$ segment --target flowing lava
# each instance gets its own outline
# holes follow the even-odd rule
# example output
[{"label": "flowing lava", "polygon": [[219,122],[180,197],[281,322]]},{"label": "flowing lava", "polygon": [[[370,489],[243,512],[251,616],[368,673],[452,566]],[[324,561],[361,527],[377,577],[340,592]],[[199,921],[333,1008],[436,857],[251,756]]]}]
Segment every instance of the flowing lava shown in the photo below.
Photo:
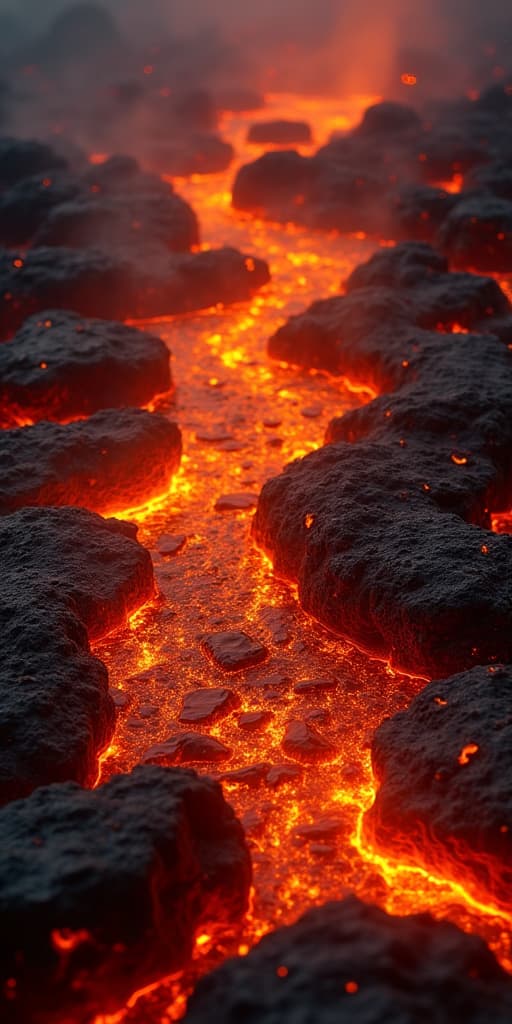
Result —
[{"label": "flowing lava", "polygon": [[[96,1024],[125,1022],[163,1024],[181,1018],[185,1007],[184,993],[196,974],[207,969],[230,953],[244,953],[266,931],[296,919],[306,908],[351,891],[400,915],[426,909],[482,935],[507,967],[512,967],[510,920],[466,892],[462,884],[431,876],[426,870],[389,862],[364,845],[362,818],[374,795],[369,753],[371,735],[383,718],[406,706],[425,681],[401,675],[332,636],[299,609],[295,587],[275,578],[268,560],[249,541],[251,510],[219,513],[214,508],[217,497],[238,491],[256,496],[264,481],[293,459],[321,445],[327,423],[333,417],[373,397],[371,389],[270,363],[265,354],[266,339],[285,318],[314,300],[339,291],[340,281],[376,247],[362,235],[342,239],[238,216],[229,208],[233,167],[227,174],[179,181],[176,187],[197,210],[207,244],[231,244],[269,260],[273,283],[250,304],[231,310],[216,309],[193,317],[158,321],[157,331],[171,346],[177,391],[171,411],[183,430],[185,456],[170,493],[140,509],[118,509],[116,515],[138,522],[140,541],[151,549],[160,596],[132,617],[123,633],[96,645],[95,651],[107,664],[119,709],[116,739],[102,757],[101,780],[134,767],[146,750],[176,729],[184,695],[200,687],[229,686],[235,693],[239,706],[221,721],[199,728],[224,742],[233,754],[221,767],[225,773],[263,764],[277,766],[278,789],[264,785],[258,771],[224,783],[226,794],[246,827],[254,868],[254,902],[243,932],[230,943],[220,944],[213,934],[198,937],[196,963],[189,979],[167,979],[134,996],[121,1014],[97,1018]],[[269,646],[267,663],[236,674],[224,674],[204,658],[199,642],[206,633],[242,629]],[[303,117],[312,121],[318,145],[332,129],[354,125],[372,98],[362,96],[345,105],[284,97],[273,98],[263,115]],[[320,727],[335,753],[320,763],[291,761],[280,748],[287,722],[298,719]],[[245,143],[247,124],[239,115],[229,115],[223,127],[243,163],[255,155]],[[173,558],[159,553],[162,535],[185,536],[186,543]],[[248,733],[237,724],[243,712],[266,712],[260,730]],[[312,679],[330,680],[333,687],[295,693],[294,684]],[[204,764],[201,770],[219,773],[219,765]]]}]

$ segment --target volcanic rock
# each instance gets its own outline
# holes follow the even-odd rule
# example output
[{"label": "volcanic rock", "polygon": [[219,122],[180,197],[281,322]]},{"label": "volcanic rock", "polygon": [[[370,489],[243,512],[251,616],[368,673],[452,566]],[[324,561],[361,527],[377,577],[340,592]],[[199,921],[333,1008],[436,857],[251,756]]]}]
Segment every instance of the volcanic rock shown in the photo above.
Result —
[{"label": "volcanic rock", "polygon": [[202,688],[185,694],[183,705],[179,718],[180,723],[195,724],[215,721],[227,715],[237,704],[236,696],[232,690],[225,688]]},{"label": "volcanic rock", "polygon": [[464,188],[470,190],[474,189],[486,191],[502,199],[512,201],[512,159],[493,162],[479,166],[466,175],[464,181]]},{"label": "volcanic rock", "polygon": [[308,123],[300,121],[276,120],[253,123],[248,129],[247,142],[260,145],[295,145],[310,144],[312,140],[311,128]]},{"label": "volcanic rock", "polygon": [[364,1022],[416,1022],[427,1020],[448,1024],[463,1020],[469,1024],[508,1024],[512,1011],[512,983],[481,938],[464,933],[448,922],[438,922],[426,914],[395,918],[352,897],[311,910],[296,923],[267,935],[246,956],[230,960],[200,980],[189,1002],[184,1024],[204,1024],[211,1019],[211,1006],[215,1006],[215,1024],[237,1024],[245,1018],[253,1024],[296,1024],[312,1020],[317,1024],[360,1024]]},{"label": "volcanic rock", "polygon": [[1,811],[0,898],[2,909],[0,929],[1,968],[0,1001],[2,1020],[59,1024],[119,1010],[134,991],[184,967],[190,959],[197,926],[233,926],[247,906],[251,874],[250,862],[241,826],[224,800],[219,785],[190,771],[140,767],[128,775],[120,775],[93,792],[69,783],[45,788]]},{"label": "volcanic rock", "polygon": [[143,758],[143,763],[169,766],[205,762],[219,762],[231,758],[231,750],[214,737],[200,733],[188,732],[177,732],[169,736],[166,740],[153,746],[146,751]]},{"label": "volcanic rock", "polygon": [[15,185],[23,179],[37,175],[45,176],[47,174],[58,173],[67,170],[67,161],[48,145],[37,140],[26,140],[10,137],[0,137],[0,188],[5,189]]},{"label": "volcanic rock", "polygon": [[211,133],[192,133],[183,135],[172,140],[166,140],[164,144],[160,145],[148,155],[148,163],[155,169],[159,170],[167,175],[185,177],[196,174],[208,174],[219,173],[226,170],[230,165],[234,156],[234,150],[231,144],[227,142],[218,135]]},{"label": "volcanic rock", "polygon": [[298,694],[312,694],[335,690],[338,685],[338,681],[335,677],[323,678],[319,677],[299,681],[294,687],[294,692]]},{"label": "volcanic rock", "polygon": [[154,250],[146,251],[144,261],[140,262],[140,252],[130,250],[124,254],[114,249],[110,253],[94,249],[81,250],[47,247],[30,249],[22,258],[16,251],[1,250],[0,255],[0,332],[4,337],[16,330],[29,315],[50,308],[72,309],[81,315],[110,319],[123,319],[183,313],[219,304],[246,300],[270,279],[268,269],[264,262],[229,248],[194,253],[170,254],[157,245]]},{"label": "volcanic rock", "polygon": [[89,420],[80,420],[64,425],[42,421],[34,426],[0,432],[0,516],[27,505],[82,505],[94,511],[102,511],[134,507],[166,491],[179,464],[181,455],[181,435],[177,426],[162,415],[135,409],[97,411]]},{"label": "volcanic rock", "polygon": [[266,780],[267,784],[270,788],[277,788],[281,785],[297,781],[301,776],[303,770],[299,766],[287,763],[272,766],[268,771]]},{"label": "volcanic rock", "polygon": [[484,194],[466,199],[455,206],[442,225],[439,234],[439,243],[455,266],[461,267],[468,266],[478,270],[496,273],[508,273],[512,271],[512,201]]},{"label": "volcanic rock", "polygon": [[266,660],[269,652],[264,645],[244,632],[232,631],[226,631],[210,634],[204,639],[202,645],[203,651],[214,664],[225,671],[232,672],[252,667]]},{"label": "volcanic rock", "polygon": [[30,242],[53,208],[76,199],[84,189],[80,181],[68,175],[54,173],[50,176],[36,175],[32,177],[23,178],[0,195],[0,244],[10,247],[25,246]]},{"label": "volcanic rock", "polygon": [[421,128],[421,119],[415,110],[407,105],[389,101],[382,101],[367,108],[360,123],[355,130],[355,134],[367,136],[384,136],[388,138],[394,135],[404,133],[418,133]]},{"label": "volcanic rock", "polygon": [[255,507],[258,499],[258,495],[248,492],[237,492],[223,495],[218,498],[215,503],[215,510],[220,512],[229,511],[249,510]]},{"label": "volcanic rock", "polygon": [[182,551],[186,544],[187,540],[186,535],[162,535],[159,539],[157,546],[157,549],[163,557],[171,557]]},{"label": "volcanic rock", "polygon": [[27,509],[0,519],[0,541],[3,573],[0,606],[2,645],[2,665],[0,675],[0,706],[1,710],[0,803],[26,795],[39,785],[71,779],[91,786],[97,775],[97,756],[107,745],[114,729],[114,707],[108,692],[107,672],[103,664],[89,652],[89,639],[97,639],[125,623],[127,615],[153,595],[153,575],[150,555],[135,541],[136,528],[74,508]]},{"label": "volcanic rock", "polygon": [[12,340],[0,346],[0,421],[8,425],[22,416],[34,419],[64,418],[89,415],[100,409],[128,405],[142,405],[150,401],[156,394],[168,391],[171,386],[168,349],[163,341],[154,335],[115,322],[84,318],[74,313],[47,310],[28,319]]},{"label": "volcanic rock", "polygon": [[266,711],[256,711],[252,712],[246,712],[240,715],[238,719],[238,724],[239,728],[247,732],[260,731],[264,729],[273,718],[272,712]]},{"label": "volcanic rock", "polygon": [[392,229],[395,236],[406,239],[416,239],[424,241],[432,241],[436,239],[438,230],[448,214],[461,200],[459,195],[449,193],[442,189],[422,184],[408,184],[401,187],[396,193],[391,202],[391,210],[390,214]]},{"label": "volcanic rock", "polygon": [[[465,274],[450,275],[428,247],[417,244],[380,253],[357,271],[348,282],[349,295],[315,305],[280,329],[268,344],[271,354],[295,363],[318,366],[369,384],[383,396],[331,423],[327,433],[328,446],[296,462],[263,488],[253,524],[254,537],[271,556],[277,572],[298,582],[303,607],[330,628],[352,639],[362,648],[416,673],[438,677],[495,658],[511,660],[509,566],[512,549],[509,536],[501,548],[489,534],[489,510],[511,507],[510,466],[512,447],[510,384],[512,369],[509,351],[497,337],[427,332],[407,325],[407,316],[421,320],[442,315],[446,320],[463,318],[468,324],[509,304],[494,281]],[[377,325],[379,312],[386,325]]]},{"label": "volcanic rock", "polygon": [[220,781],[228,783],[232,785],[242,785],[251,788],[255,788],[261,785],[265,780],[270,767],[267,762],[260,763],[246,766],[240,769],[225,773],[220,777]]},{"label": "volcanic rock", "polygon": [[93,245],[103,248],[134,246],[142,247],[156,243],[172,252],[186,251],[199,243],[199,229],[196,216],[188,203],[175,194],[159,195],[139,195],[134,192],[120,195],[79,197],[70,200],[52,208],[34,238],[34,246],[67,246],[75,248],[86,248]]},{"label": "volcanic rock", "polygon": [[310,158],[302,156],[294,151],[268,152],[252,163],[243,166],[238,171],[233,185],[232,202],[235,209],[273,214],[284,217],[284,211],[293,210],[295,200],[310,186],[317,175],[319,171]]},{"label": "volcanic rock", "polygon": [[336,754],[335,747],[317,732],[315,727],[302,720],[294,720],[288,723],[281,745],[283,750],[286,755],[296,760],[308,763],[324,762],[332,760]]},{"label": "volcanic rock", "polygon": [[512,716],[511,712],[512,674],[510,667],[493,665],[478,667],[429,685],[416,697],[409,708],[383,723],[375,734],[372,745],[372,761],[378,787],[375,803],[365,817],[365,831],[379,850],[394,858],[423,866],[440,877],[447,877],[465,885],[477,897],[510,908],[512,897],[510,866],[512,851],[512,811],[508,772],[512,770]]}]

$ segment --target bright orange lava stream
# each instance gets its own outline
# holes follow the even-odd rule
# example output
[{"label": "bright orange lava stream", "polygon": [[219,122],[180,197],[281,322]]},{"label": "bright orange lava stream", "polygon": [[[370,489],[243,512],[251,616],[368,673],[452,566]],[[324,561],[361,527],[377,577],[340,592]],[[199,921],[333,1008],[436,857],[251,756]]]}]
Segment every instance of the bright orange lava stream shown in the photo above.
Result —
[{"label": "bright orange lava stream", "polygon": [[[273,282],[248,305],[158,323],[158,331],[170,345],[177,388],[170,414],[181,424],[185,457],[170,492],[141,509],[117,511],[140,524],[139,539],[152,550],[160,598],[132,618],[123,632],[96,645],[95,652],[107,663],[120,711],[114,742],[102,757],[102,779],[133,767],[148,748],[176,730],[184,693],[202,686],[230,686],[238,696],[238,709],[203,730],[222,740],[233,752],[221,769],[229,771],[256,764],[293,765],[280,748],[285,727],[290,719],[308,717],[333,744],[337,753],[328,763],[297,764],[298,777],[275,788],[225,783],[225,794],[245,824],[254,867],[254,901],[244,928],[234,941],[221,943],[209,936],[200,936],[194,976],[233,951],[246,952],[258,937],[280,924],[294,920],[309,907],[352,891],[398,914],[428,909],[484,936],[507,966],[512,966],[509,924],[495,909],[473,899],[462,886],[386,860],[365,847],[361,831],[362,814],[374,797],[368,750],[372,734],[383,718],[406,706],[423,682],[400,674],[334,638],[300,611],[295,588],[275,578],[268,560],[250,543],[250,512],[216,513],[213,504],[221,494],[243,491],[256,495],[265,480],[279,472],[285,463],[320,446],[329,419],[373,397],[361,384],[300,372],[266,359],[266,340],[283,320],[315,299],[335,293],[353,266],[366,258],[375,246],[363,237],[341,239],[234,215],[229,206],[234,167],[226,174],[177,182],[177,190],[191,201],[198,214],[206,245],[231,244],[269,260]],[[226,677],[205,659],[200,648],[201,635],[223,629],[243,629],[269,646],[269,661],[257,668]],[[180,1018],[184,1007],[183,990],[173,978],[134,996],[122,1013],[97,1019],[96,1024],[164,1024]],[[307,117],[314,125],[317,145],[331,129],[356,123],[370,98],[331,106],[297,98],[273,101],[261,116]],[[246,122],[236,116],[225,119],[224,134],[233,140],[241,163],[259,152],[244,145]],[[336,689],[303,694],[293,692],[296,682],[321,677],[336,678]],[[238,726],[241,712],[269,711],[262,730],[248,733]],[[163,534],[186,535],[187,542],[177,555],[165,558],[158,550]],[[304,825],[327,821],[323,834],[311,839],[303,834]],[[219,765],[201,765],[199,770],[219,772]]]}]

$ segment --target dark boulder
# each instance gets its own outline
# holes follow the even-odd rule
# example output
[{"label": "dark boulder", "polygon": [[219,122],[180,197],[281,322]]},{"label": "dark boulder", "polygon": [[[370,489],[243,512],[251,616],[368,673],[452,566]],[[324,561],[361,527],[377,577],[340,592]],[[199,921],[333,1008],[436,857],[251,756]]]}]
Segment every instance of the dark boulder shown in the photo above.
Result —
[{"label": "dark boulder", "polygon": [[12,340],[0,346],[0,422],[7,426],[15,424],[20,418],[43,419],[61,419],[88,415],[102,408],[144,405],[157,394],[168,391],[171,386],[168,349],[160,338],[116,322],[85,318],[73,313],[56,310],[46,310],[28,319]]},{"label": "dark boulder", "polygon": [[232,928],[246,909],[251,878],[250,861],[241,826],[224,800],[219,785],[190,771],[140,767],[91,792],[71,783],[47,787],[1,811],[0,895],[1,1005],[3,1019],[19,1024],[66,1024],[70,1020],[83,1021],[119,1010],[134,991],[186,966],[191,958],[196,930],[210,926]]},{"label": "dark boulder", "polygon": [[0,187],[5,189],[15,185],[23,179],[37,175],[44,176],[62,172],[67,169],[67,161],[50,146],[35,139],[22,139],[5,136],[0,138]]},{"label": "dark boulder", "polygon": [[92,417],[63,425],[42,420],[35,425],[0,432],[0,515],[4,515],[24,506],[35,505],[80,505],[104,513],[140,505],[166,491],[179,464],[181,456],[181,435],[177,425],[168,421],[163,415],[136,409],[116,409],[97,412]]},{"label": "dark boulder", "polygon": [[254,144],[263,145],[309,145],[312,141],[311,129],[307,121],[273,120],[256,122],[250,126],[247,136],[247,141]]},{"label": "dark boulder", "polygon": [[457,204],[441,226],[439,234],[439,243],[455,267],[470,267],[484,272],[501,273],[510,273],[512,269],[512,201],[482,193]]},{"label": "dark boulder", "polygon": [[508,1024],[512,1011],[512,982],[480,937],[465,934],[450,923],[437,922],[427,914],[395,918],[350,896],[342,902],[330,903],[308,912],[295,924],[269,934],[246,956],[230,960],[200,981],[189,1003],[184,1024],[206,1024],[211,1021],[211,1007],[215,1007],[215,1024],[239,1024],[243,1019],[255,1024],[378,1024],[417,1024],[426,1020],[442,1024],[464,1021],[468,1024]]}]

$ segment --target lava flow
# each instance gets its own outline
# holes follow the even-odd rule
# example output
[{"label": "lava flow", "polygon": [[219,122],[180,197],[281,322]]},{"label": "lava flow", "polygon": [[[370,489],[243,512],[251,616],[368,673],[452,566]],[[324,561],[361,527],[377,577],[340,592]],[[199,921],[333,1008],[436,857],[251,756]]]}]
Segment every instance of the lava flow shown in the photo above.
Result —
[{"label": "lava flow", "polygon": [[[201,972],[230,952],[245,952],[264,932],[295,919],[308,907],[351,891],[398,914],[427,909],[483,936],[506,966],[512,966],[509,923],[495,909],[470,897],[463,887],[416,868],[392,864],[365,847],[361,832],[362,815],[374,798],[369,753],[370,737],[383,718],[406,706],[425,681],[401,675],[332,636],[300,610],[294,587],[275,578],[268,560],[250,541],[251,498],[245,497],[245,509],[216,512],[215,501],[226,493],[256,496],[265,480],[278,473],[287,462],[321,445],[328,420],[372,397],[372,389],[269,362],[265,353],[266,340],[285,318],[316,299],[339,291],[340,281],[376,247],[360,235],[350,238],[321,235],[289,225],[283,227],[234,214],[229,204],[234,168],[225,174],[179,181],[176,189],[193,204],[202,225],[207,245],[231,244],[269,260],[273,282],[248,305],[150,324],[171,347],[177,390],[171,412],[183,430],[184,456],[170,493],[140,509],[119,509],[115,514],[138,522],[140,541],[151,549],[160,596],[131,618],[124,632],[95,645],[95,651],[107,665],[119,713],[115,740],[102,759],[102,780],[133,767],[148,749],[177,728],[185,693],[203,687],[228,686],[234,693],[237,707],[221,720],[197,728],[222,741],[232,753],[222,764],[201,764],[201,770],[217,774],[255,768],[224,782],[226,795],[245,825],[255,872],[253,905],[244,930],[229,948],[207,934],[198,938],[196,969]],[[269,658],[258,667],[232,674],[222,673],[204,657],[200,643],[205,634],[241,629],[267,646]],[[163,1023],[181,1018],[184,1007],[183,992],[174,978],[135,997],[121,1014],[96,1020]],[[356,123],[369,98],[362,97],[343,107],[296,99],[271,103],[272,114],[306,118],[313,122],[317,145],[331,129]],[[286,727],[290,721],[304,721],[326,741],[319,761],[292,759],[281,748]],[[254,157],[254,147],[243,149],[247,122],[231,114],[222,126],[242,161]],[[245,712],[263,712],[257,731],[245,731],[238,722]],[[175,555],[165,554],[169,535],[177,538]],[[272,786],[265,781],[272,765]],[[316,679],[316,686],[296,686]]]}]

